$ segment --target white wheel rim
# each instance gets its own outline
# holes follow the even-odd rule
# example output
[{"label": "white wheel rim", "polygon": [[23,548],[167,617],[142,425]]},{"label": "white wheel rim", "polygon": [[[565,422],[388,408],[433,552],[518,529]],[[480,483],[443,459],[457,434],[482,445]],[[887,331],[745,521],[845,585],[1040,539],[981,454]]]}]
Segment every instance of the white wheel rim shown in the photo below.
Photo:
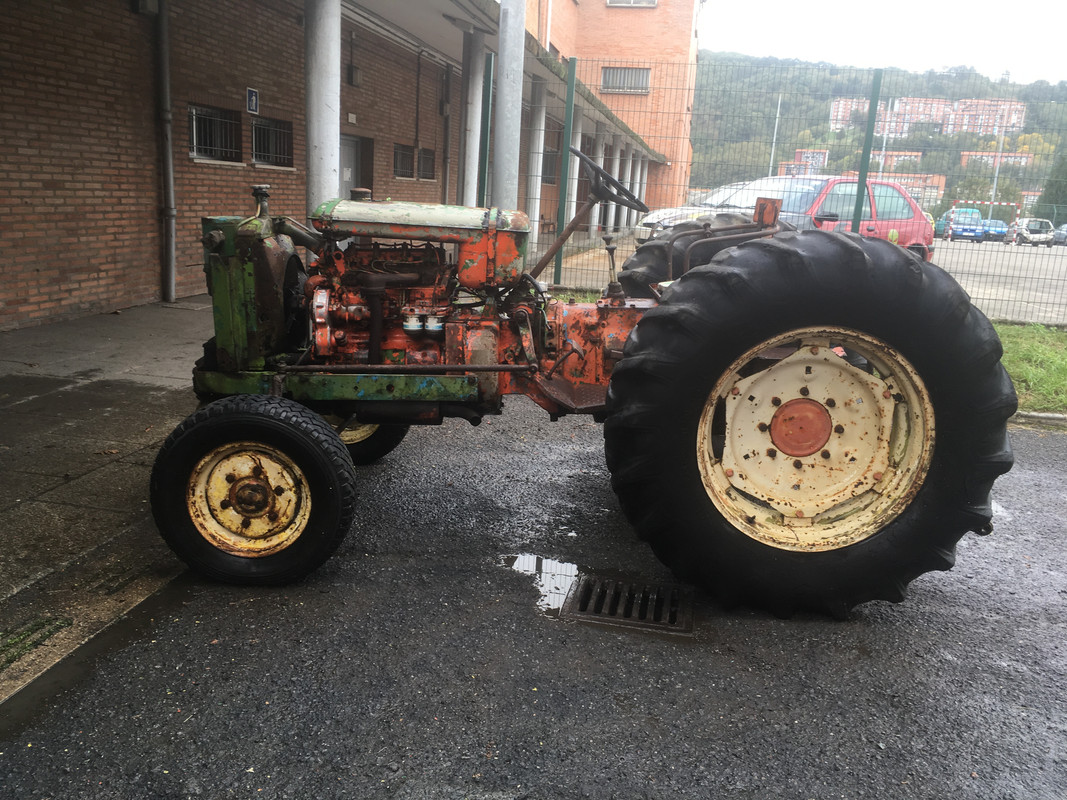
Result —
[{"label": "white wheel rim", "polygon": [[193,523],[204,538],[220,550],[245,557],[262,557],[284,550],[298,539],[306,527],[311,511],[310,489],[306,477],[293,460],[280,450],[257,442],[242,441],[225,444],[211,451],[198,462],[190,476],[187,489],[187,506]]},{"label": "white wheel rim", "polygon": [[[697,439],[698,461],[704,486],[715,506],[732,525],[754,539],[777,548],[808,552],[838,549],[866,539],[899,515],[910,504],[927,474],[934,447],[934,413],[925,387],[917,372],[903,356],[879,340],[856,331],[837,328],[805,328],[784,333],[752,349],[734,361],[713,388],[701,416]],[[848,364],[840,347],[866,358],[872,372]]]}]

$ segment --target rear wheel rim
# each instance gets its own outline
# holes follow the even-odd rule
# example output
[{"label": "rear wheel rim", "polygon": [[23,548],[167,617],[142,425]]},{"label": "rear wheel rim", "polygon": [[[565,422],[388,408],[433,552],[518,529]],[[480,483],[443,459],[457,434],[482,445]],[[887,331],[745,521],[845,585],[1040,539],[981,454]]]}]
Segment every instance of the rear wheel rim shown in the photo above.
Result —
[{"label": "rear wheel rim", "polygon": [[[697,452],[702,482],[714,506],[733,526],[755,540],[780,549],[808,552],[835,550],[868,538],[902,513],[914,499],[929,469],[934,443],[934,414],[925,385],[909,361],[882,341],[857,331],[841,328],[803,328],[781,334],[747,351],[733,362],[714,385],[703,410],[698,428]],[[855,366],[843,357],[845,351],[862,366]]]},{"label": "rear wheel rim", "polygon": [[243,441],[224,444],[212,450],[197,463],[190,476],[187,489],[187,507],[195,528],[212,545],[225,552],[244,557],[262,557],[282,551],[296,542],[306,528],[311,512],[311,493],[308,480],[298,465],[281,450],[259,442]]}]

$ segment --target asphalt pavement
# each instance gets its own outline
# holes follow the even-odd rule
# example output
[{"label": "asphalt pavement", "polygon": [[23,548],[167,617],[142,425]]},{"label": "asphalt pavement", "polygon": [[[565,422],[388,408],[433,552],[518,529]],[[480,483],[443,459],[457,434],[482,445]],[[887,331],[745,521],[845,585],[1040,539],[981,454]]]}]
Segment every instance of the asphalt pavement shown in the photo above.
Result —
[{"label": "asphalt pavement", "polygon": [[[361,515],[338,553],[307,581],[281,589],[242,589],[207,583],[185,573],[158,541],[145,505],[148,467],[161,440],[194,405],[187,374],[211,323],[204,298],[171,307],[149,306],[114,315],[0,334],[3,477],[0,628],[29,640],[0,678],[51,651],[70,654],[0,706],[0,798],[278,797],[517,798],[1062,798],[1067,781],[1067,496],[1067,433],[1014,426],[1017,466],[996,484],[996,532],[961,541],[955,570],[919,577],[904,604],[868,603],[843,622],[804,615],[786,621],[744,610],[725,611],[697,592],[691,632],[672,633],[586,622],[558,612],[559,601],[579,574],[624,578],[635,585],[666,586],[672,578],[630,531],[608,486],[600,426],[580,417],[553,422],[527,399],[509,400],[504,414],[474,429],[460,420],[416,430],[379,465],[358,469]],[[101,633],[80,648],[93,625],[76,621],[83,607],[95,608]]]}]

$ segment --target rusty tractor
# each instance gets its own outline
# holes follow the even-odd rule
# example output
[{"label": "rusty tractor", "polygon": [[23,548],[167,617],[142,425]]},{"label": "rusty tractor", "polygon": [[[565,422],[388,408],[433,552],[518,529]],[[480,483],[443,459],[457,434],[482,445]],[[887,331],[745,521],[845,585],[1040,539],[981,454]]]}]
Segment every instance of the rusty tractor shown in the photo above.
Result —
[{"label": "rusty tractor", "polygon": [[[551,256],[598,200],[648,211],[623,185],[579,153],[591,187],[587,203],[536,267],[526,270],[529,223],[522,212],[359,199],[329,201],[312,214],[313,228],[269,213],[267,187],[254,187],[255,215],[204,219],[205,267],[216,329],[192,375],[200,407],[165,440],[152,471],[150,502],[165,542],[192,568],[211,579],[247,584],[282,584],[303,578],[333,554],[357,515],[355,464],[371,464],[398,446],[411,426],[500,414],[505,395],[525,394],[553,417],[585,413],[602,422],[612,486],[635,530],[679,578],[703,586],[724,605],[747,604],[785,616],[802,609],[844,616],[853,605],[875,599],[902,601],[908,582],[924,572],[951,568],[957,542],[966,532],[991,532],[991,486],[1013,463],[1005,424],[1016,408],[1015,390],[1000,363],[1001,345],[990,323],[949,275],[889,242],[847,234],[780,229],[774,198],[761,202],[753,219],[725,216],[681,226],[640,246],[595,302],[558,301],[538,278]],[[315,253],[305,268],[299,249]]]}]

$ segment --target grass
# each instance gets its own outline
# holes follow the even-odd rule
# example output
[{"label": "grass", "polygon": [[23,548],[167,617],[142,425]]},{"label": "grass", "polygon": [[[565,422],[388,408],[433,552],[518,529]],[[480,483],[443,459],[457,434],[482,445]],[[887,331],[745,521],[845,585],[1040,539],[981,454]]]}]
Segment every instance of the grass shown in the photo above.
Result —
[{"label": "grass", "polygon": [[1034,324],[1022,326],[996,322],[995,327],[1002,341],[1004,348],[1003,363],[1016,386],[1022,411],[1067,414],[1067,331]]}]

